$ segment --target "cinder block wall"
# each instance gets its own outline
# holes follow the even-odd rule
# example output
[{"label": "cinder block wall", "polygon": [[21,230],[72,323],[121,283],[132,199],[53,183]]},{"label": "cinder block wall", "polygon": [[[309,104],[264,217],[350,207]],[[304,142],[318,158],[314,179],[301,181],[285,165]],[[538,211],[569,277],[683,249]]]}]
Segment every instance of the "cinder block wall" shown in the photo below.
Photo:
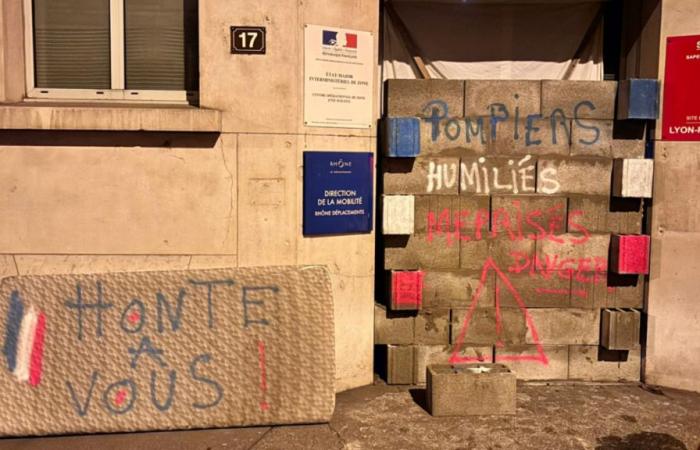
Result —
[{"label": "cinder block wall", "polygon": [[[618,275],[608,271],[611,233],[636,234],[642,233],[642,199],[612,197],[613,159],[645,158],[645,121],[616,121],[617,82],[547,81],[391,80],[387,83],[380,190],[385,202],[397,195],[414,197],[414,211],[380,217],[386,230],[406,230],[398,221],[413,220],[413,233],[381,236],[377,251],[382,254],[386,276],[380,279],[376,297],[385,301],[375,307],[375,336],[378,372],[386,372],[388,382],[400,384],[424,383],[427,363],[494,361],[509,365],[521,379],[640,380],[640,345],[626,351],[611,351],[599,346],[602,308],[643,308],[644,277],[640,275]],[[422,271],[421,304],[415,311],[392,311],[392,272]]]}]

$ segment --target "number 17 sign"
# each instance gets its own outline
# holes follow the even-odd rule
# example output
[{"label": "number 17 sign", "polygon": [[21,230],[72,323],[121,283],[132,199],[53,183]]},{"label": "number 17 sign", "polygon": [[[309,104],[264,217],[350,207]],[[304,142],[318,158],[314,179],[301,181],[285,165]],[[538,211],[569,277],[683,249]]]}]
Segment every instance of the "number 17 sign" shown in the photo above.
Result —
[{"label": "number 17 sign", "polygon": [[266,54],[266,31],[265,27],[249,26],[231,26],[231,54]]}]

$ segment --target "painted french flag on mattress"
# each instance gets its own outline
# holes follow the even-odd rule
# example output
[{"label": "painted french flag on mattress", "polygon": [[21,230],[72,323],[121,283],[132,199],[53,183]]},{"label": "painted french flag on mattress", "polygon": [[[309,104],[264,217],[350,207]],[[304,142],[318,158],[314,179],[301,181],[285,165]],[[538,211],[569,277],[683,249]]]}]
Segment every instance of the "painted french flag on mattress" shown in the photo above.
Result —
[{"label": "painted french flag on mattress", "polygon": [[17,290],[11,294],[5,330],[5,338],[3,350],[7,369],[21,382],[28,382],[33,388],[41,383],[44,342],[46,327],[46,321],[44,313],[32,307],[26,308]]}]

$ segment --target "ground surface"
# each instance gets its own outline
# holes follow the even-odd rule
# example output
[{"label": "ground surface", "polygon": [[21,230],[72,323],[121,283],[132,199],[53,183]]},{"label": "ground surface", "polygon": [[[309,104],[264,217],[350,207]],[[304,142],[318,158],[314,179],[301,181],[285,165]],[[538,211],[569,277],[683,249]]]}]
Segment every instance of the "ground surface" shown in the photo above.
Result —
[{"label": "ground surface", "polygon": [[420,388],[401,388],[378,384],[338,394],[335,413],[330,424],[301,426],[263,427],[196,431],[0,440],[0,450],[13,449],[69,450],[96,449],[104,450],[121,449],[137,450],[308,449],[567,449],[630,450],[658,449],[665,450],[700,450],[700,394],[667,389],[657,390],[634,385],[548,384],[519,384],[517,415],[508,417],[433,418],[423,408],[425,391]]}]

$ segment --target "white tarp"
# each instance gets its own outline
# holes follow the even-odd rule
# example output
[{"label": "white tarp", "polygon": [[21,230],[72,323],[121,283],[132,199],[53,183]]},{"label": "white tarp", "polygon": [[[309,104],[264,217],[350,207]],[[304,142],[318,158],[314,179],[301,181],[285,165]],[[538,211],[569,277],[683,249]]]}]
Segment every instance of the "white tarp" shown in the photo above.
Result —
[{"label": "white tarp", "polygon": [[[474,4],[468,1],[449,3],[418,1],[393,1],[393,5],[424,62],[431,77],[439,79],[563,79],[572,61],[600,7],[599,2],[544,4]],[[406,45],[396,27],[385,10],[383,49],[383,79],[401,78],[405,79],[422,78],[410,59]],[[567,79],[578,80],[603,80],[603,49],[602,20],[589,39]]]}]

